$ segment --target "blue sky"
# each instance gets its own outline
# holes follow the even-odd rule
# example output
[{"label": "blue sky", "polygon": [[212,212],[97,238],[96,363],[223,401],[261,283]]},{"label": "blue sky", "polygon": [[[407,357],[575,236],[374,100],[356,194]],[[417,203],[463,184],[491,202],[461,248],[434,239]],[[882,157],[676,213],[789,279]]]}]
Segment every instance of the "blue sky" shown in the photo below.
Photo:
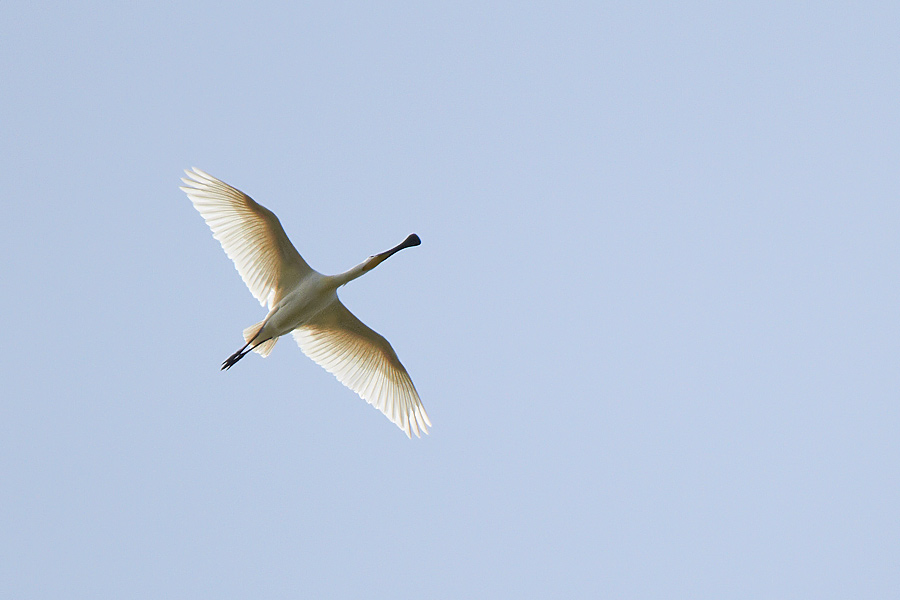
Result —
[{"label": "blue sky", "polygon": [[[14,598],[362,597],[886,598],[900,590],[900,404],[900,282],[897,271],[900,248],[900,44],[894,3],[330,3],[319,5],[188,3],[90,3],[56,6],[7,1],[0,5],[0,172],[5,200],[1,230],[5,345],[0,363],[0,592]],[[284,339],[265,361],[254,354],[225,374],[218,365],[242,344],[241,331],[264,315],[178,185],[182,170],[195,165],[272,208],[305,259],[320,272],[337,273],[417,232],[424,241],[341,291],[346,306],[392,342],[415,382],[434,425],[431,436],[413,441]]]}]

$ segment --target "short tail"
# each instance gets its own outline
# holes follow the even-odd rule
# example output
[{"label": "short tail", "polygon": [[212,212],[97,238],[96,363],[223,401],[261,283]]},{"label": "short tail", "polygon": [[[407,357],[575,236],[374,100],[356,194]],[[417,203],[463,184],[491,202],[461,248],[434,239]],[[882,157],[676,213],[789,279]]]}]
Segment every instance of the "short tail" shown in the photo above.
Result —
[{"label": "short tail", "polygon": [[[263,357],[267,357],[273,349],[278,338],[276,337],[265,341],[252,348],[253,351],[258,353]],[[247,328],[243,331],[243,335],[245,342],[250,343],[256,338],[266,321],[264,320],[252,326]]]}]

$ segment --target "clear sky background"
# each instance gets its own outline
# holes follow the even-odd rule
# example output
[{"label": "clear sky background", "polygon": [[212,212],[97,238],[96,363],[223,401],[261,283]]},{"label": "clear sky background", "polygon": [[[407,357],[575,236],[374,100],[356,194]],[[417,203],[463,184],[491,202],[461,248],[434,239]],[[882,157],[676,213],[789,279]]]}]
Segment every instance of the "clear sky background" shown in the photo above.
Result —
[{"label": "clear sky background", "polygon": [[[0,150],[3,347],[0,363],[0,595],[6,598],[888,598],[900,595],[900,10],[895,2],[607,2],[249,3],[245,9],[218,2],[29,3],[0,3]],[[391,342],[412,375],[434,424],[431,436],[413,440],[307,358],[289,337],[265,360],[253,354],[226,374],[218,365],[242,344],[241,331],[265,315],[178,185],[183,169],[194,165],[238,187],[275,212],[304,258],[320,272],[337,273],[417,232],[424,241],[341,291],[347,307]]]}]

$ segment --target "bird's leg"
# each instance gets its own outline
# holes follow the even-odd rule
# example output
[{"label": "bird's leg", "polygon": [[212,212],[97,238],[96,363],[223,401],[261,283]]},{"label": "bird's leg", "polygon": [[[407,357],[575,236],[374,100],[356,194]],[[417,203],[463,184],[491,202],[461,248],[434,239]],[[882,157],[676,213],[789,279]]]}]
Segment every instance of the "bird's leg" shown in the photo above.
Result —
[{"label": "bird's leg", "polygon": [[221,370],[228,370],[249,352],[248,347],[251,344],[252,340],[247,342],[244,346],[229,357],[222,364]]}]

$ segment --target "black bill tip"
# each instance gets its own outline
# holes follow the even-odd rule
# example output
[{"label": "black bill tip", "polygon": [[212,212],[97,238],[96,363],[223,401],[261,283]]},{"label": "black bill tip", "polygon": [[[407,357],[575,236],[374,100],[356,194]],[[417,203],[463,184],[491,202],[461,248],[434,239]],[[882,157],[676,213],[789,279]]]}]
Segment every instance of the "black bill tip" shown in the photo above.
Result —
[{"label": "black bill tip", "polygon": [[367,268],[373,268],[382,261],[385,260],[397,252],[403,249],[419,245],[421,244],[420,238],[415,234],[410,234],[405,240],[393,248],[377,255],[372,258],[380,258],[380,260]]}]

